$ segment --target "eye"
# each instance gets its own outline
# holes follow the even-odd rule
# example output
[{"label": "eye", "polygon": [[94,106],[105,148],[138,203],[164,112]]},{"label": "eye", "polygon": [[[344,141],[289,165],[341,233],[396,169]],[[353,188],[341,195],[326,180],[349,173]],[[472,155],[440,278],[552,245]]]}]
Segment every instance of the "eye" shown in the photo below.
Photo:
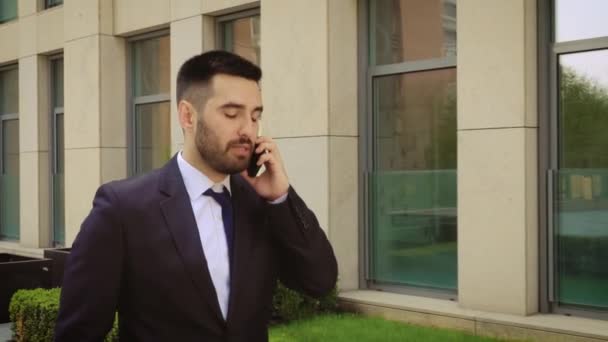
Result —
[{"label": "eye", "polygon": [[224,110],[224,115],[230,118],[235,118],[237,116],[238,112],[236,109],[228,109]]},{"label": "eye", "polygon": [[262,119],[262,116],[260,112],[254,112],[252,115],[252,121],[255,122],[256,122]]}]

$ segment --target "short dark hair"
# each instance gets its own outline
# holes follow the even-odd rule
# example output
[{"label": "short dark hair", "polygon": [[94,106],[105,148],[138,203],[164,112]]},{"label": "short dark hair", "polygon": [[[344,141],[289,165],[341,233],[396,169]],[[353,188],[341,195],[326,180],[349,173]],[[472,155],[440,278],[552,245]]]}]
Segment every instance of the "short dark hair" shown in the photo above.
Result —
[{"label": "short dark hair", "polygon": [[217,74],[222,74],[240,77],[257,82],[261,79],[262,73],[261,69],[256,65],[242,57],[230,52],[219,50],[214,50],[194,56],[187,60],[180,68],[177,77],[176,91],[177,105],[183,99],[187,99],[197,105],[203,105],[203,98],[193,98],[195,95],[190,91],[194,87],[204,88],[209,85],[210,80]]}]

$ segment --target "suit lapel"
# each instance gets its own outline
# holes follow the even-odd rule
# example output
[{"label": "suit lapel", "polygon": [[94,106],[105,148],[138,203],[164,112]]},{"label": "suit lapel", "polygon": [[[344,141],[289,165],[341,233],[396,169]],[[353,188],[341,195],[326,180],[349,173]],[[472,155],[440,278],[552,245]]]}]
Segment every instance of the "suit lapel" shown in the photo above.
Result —
[{"label": "suit lapel", "polygon": [[215,289],[213,285],[201,244],[200,237],[188,195],[179,170],[175,156],[162,170],[160,188],[161,192],[169,196],[161,202],[160,206],[170,232],[173,238],[180,257],[193,282],[220,322],[224,322],[219,305]]}]

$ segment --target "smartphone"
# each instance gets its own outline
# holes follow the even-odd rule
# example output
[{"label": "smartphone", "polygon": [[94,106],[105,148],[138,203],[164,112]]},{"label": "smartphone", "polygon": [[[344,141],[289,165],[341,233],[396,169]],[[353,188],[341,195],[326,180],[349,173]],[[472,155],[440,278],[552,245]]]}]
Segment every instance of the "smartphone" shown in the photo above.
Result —
[{"label": "smartphone", "polygon": [[250,177],[255,177],[259,171],[261,167],[261,166],[257,165],[257,163],[261,154],[256,153],[255,150],[257,149],[258,145],[259,144],[255,144],[254,150],[252,155],[250,159],[250,162],[247,169],[248,175]]}]

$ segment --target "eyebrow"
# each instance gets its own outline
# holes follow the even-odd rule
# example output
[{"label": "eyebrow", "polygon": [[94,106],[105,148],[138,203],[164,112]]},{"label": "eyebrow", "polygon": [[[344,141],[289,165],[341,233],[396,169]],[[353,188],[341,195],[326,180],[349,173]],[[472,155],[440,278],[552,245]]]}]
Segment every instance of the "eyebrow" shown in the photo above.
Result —
[{"label": "eyebrow", "polygon": [[[237,103],[233,102],[229,102],[220,106],[221,109],[228,109],[232,108],[242,110],[244,110],[246,107],[242,104]],[[260,112],[260,115],[263,111],[263,106],[257,106],[259,107],[255,107],[253,111],[255,112],[256,111]]]}]

